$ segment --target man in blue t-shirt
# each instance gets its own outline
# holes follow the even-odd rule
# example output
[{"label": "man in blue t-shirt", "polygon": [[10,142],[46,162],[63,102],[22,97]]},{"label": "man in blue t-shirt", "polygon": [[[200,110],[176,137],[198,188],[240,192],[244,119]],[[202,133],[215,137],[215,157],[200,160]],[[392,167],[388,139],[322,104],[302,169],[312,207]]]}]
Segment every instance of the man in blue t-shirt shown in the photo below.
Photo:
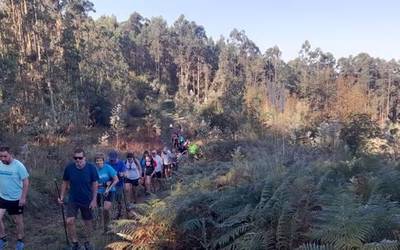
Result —
[{"label": "man in blue t-shirt", "polygon": [[118,178],[119,180],[116,186],[114,187],[116,188],[115,195],[115,200],[117,203],[118,215],[117,213],[116,219],[120,218],[122,214],[122,201],[124,198],[124,189],[123,191],[124,183],[124,175],[126,170],[125,163],[121,160],[118,159],[118,153],[114,150],[112,150],[109,154],[109,160],[105,163],[107,164],[113,167],[113,168],[117,173]]},{"label": "man in blue t-shirt", "polygon": [[6,211],[12,216],[16,224],[17,237],[16,250],[22,250],[24,247],[23,236],[24,238],[23,211],[28,191],[29,182],[28,177],[28,173],[24,165],[19,161],[13,158],[9,147],[0,147],[0,249],[4,249],[6,242],[6,237],[5,228],[3,222],[3,218]]},{"label": "man in blue t-shirt", "polygon": [[64,170],[63,181],[61,190],[61,194],[59,199],[59,203],[62,204],[67,190],[69,188],[66,219],[68,232],[72,242],[72,250],[80,249],[76,232],[75,219],[80,211],[83,220],[86,228],[86,234],[87,238],[84,244],[85,250],[92,249],[89,239],[92,231],[92,221],[93,217],[91,209],[97,208],[97,193],[99,177],[95,165],[86,162],[85,153],[82,149],[76,149],[73,156],[74,162],[69,163]]}]

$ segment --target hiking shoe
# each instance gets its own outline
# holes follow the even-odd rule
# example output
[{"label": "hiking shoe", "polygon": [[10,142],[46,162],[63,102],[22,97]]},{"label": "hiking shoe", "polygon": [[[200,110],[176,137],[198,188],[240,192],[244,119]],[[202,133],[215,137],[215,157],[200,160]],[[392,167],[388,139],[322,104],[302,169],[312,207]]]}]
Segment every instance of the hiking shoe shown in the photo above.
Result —
[{"label": "hiking shoe", "polygon": [[4,250],[7,245],[7,241],[3,239],[0,239],[0,250]]},{"label": "hiking shoe", "polygon": [[127,207],[128,210],[130,210],[134,208],[135,206],[135,204],[131,203],[129,203]]},{"label": "hiking shoe", "polygon": [[90,243],[91,242],[85,242],[84,245],[84,249],[87,250],[93,250],[94,249]]},{"label": "hiking shoe", "polygon": [[80,250],[80,247],[78,242],[73,242],[75,243],[71,243],[73,244],[71,248],[71,250]]},{"label": "hiking shoe", "polygon": [[113,217],[113,220],[118,220],[122,217],[121,213],[119,213]]},{"label": "hiking shoe", "polygon": [[16,244],[16,248],[14,249],[19,250],[23,250],[24,248],[24,243],[25,242],[18,240]]}]

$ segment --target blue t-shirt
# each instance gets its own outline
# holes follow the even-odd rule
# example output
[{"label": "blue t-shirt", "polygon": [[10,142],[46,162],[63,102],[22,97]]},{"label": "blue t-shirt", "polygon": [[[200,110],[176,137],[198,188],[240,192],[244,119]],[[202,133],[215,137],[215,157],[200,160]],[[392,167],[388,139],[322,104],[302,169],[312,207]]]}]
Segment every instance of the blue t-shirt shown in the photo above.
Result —
[{"label": "blue t-shirt", "polygon": [[69,202],[77,203],[85,206],[89,205],[91,201],[93,196],[92,191],[92,186],[93,182],[99,181],[99,177],[95,166],[91,163],[87,163],[82,169],[78,169],[73,161],[72,163],[68,164],[64,171],[63,181],[68,181],[70,185],[69,196]]},{"label": "blue t-shirt", "polygon": [[0,160],[0,197],[5,200],[11,201],[15,201],[21,199],[23,185],[22,181],[28,177],[29,175],[24,165],[20,161],[13,159],[9,165],[3,164]]},{"label": "blue t-shirt", "polygon": [[[100,185],[97,192],[101,194],[104,193],[107,185],[107,182],[111,181],[112,183],[114,177],[118,174],[117,173],[110,165],[106,164],[104,164],[102,168],[98,167],[97,166],[97,170],[99,177],[99,183]],[[115,191],[115,187],[112,187],[110,191]]]},{"label": "blue t-shirt", "polygon": [[120,178],[120,173],[124,173],[126,169],[125,170],[125,165],[123,161],[119,160],[116,160],[118,161],[114,164],[113,164],[109,161],[108,161],[105,163],[109,165],[117,172],[118,178],[119,176],[119,181],[116,185],[116,187],[123,187],[124,183],[123,178]]}]

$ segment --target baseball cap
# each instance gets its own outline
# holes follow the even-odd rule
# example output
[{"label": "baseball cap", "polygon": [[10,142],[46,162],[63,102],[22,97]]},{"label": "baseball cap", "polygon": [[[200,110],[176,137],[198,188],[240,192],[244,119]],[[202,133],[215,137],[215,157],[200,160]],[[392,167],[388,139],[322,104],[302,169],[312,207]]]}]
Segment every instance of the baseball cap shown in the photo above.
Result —
[{"label": "baseball cap", "polygon": [[110,152],[109,155],[108,154],[110,160],[116,160],[118,157],[118,153],[114,150]]}]

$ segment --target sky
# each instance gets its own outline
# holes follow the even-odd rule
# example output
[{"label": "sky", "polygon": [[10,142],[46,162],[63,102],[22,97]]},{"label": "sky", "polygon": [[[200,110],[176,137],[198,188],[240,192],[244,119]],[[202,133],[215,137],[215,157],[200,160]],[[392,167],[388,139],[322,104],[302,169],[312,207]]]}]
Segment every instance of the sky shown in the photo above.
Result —
[{"label": "sky", "polygon": [[115,15],[120,22],[125,21],[135,11],[147,18],[162,16],[170,26],[182,13],[189,21],[193,21],[205,28],[208,36],[216,40],[223,36],[227,38],[233,29],[244,30],[247,36],[264,52],[269,48],[277,45],[282,52],[283,59],[287,61],[296,57],[302,45],[306,39],[311,43],[312,48],[320,48],[325,52],[331,52],[336,58],[354,56],[361,52],[365,52],[372,56],[388,60],[395,59],[400,60],[400,0],[281,0],[180,0],[91,0],[97,13],[90,13],[95,19],[103,15]]}]

